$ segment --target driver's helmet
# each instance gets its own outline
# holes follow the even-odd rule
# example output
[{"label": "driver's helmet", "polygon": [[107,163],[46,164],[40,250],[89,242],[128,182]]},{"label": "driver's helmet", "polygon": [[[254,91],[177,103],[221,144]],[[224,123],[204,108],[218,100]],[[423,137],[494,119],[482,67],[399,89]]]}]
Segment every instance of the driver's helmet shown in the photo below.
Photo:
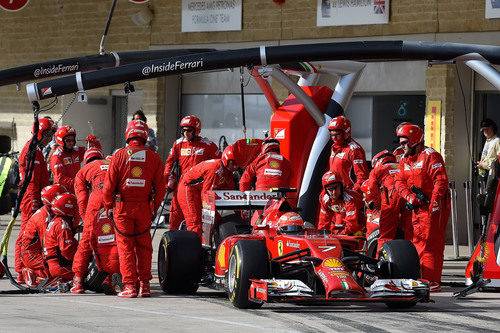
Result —
[{"label": "driver's helmet", "polygon": [[305,232],[304,221],[298,213],[292,212],[287,212],[280,217],[278,224],[278,231],[284,234],[300,234]]}]

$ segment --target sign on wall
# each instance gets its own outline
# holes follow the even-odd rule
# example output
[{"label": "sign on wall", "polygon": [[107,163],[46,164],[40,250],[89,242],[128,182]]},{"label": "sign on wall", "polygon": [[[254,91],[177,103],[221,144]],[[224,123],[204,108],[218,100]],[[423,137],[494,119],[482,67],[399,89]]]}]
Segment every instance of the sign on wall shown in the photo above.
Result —
[{"label": "sign on wall", "polygon": [[242,24],[242,0],[182,0],[182,32],[220,31],[236,31],[241,30]]},{"label": "sign on wall", "polygon": [[486,4],[485,5],[485,17],[488,18],[500,18],[500,0],[485,0]]},{"label": "sign on wall", "polygon": [[426,115],[425,116],[425,145],[434,149],[438,152],[440,152],[440,143],[441,129],[440,131],[441,123],[441,100],[429,100],[428,102]]},{"label": "sign on wall", "polygon": [[389,10],[390,0],[317,0],[317,26],[333,26],[352,25],[375,24],[385,24],[389,22]]},{"label": "sign on wall", "polygon": [[17,11],[22,9],[28,4],[29,0],[0,0],[0,7],[5,10],[8,11]]}]

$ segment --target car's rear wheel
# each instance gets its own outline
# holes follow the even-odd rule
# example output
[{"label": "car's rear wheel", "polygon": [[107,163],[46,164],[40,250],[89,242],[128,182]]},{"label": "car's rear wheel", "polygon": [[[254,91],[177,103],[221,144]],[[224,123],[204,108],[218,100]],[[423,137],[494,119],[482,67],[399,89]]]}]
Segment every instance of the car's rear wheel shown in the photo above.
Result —
[{"label": "car's rear wheel", "polygon": [[[380,260],[384,260],[388,262],[388,266],[387,275],[383,278],[402,279],[419,279],[421,276],[419,256],[415,247],[410,241],[402,239],[398,239],[389,241],[383,244],[380,250],[379,255]],[[398,300],[396,301],[386,302],[386,305],[391,308],[406,308],[414,306],[418,301],[414,301]]]},{"label": "car's rear wheel", "polygon": [[200,281],[202,265],[202,251],[200,237],[192,231],[178,230],[164,232],[159,246],[158,257],[158,274],[160,285],[163,291],[169,294],[193,294],[197,291]]},{"label": "car's rear wheel", "polygon": [[250,279],[261,279],[269,277],[269,262],[267,249],[265,243],[257,240],[240,240],[234,246],[231,251],[226,279],[227,292],[229,299],[234,306],[238,308],[250,308],[255,309],[261,307],[262,303],[250,301],[248,296],[249,290],[251,284]]}]

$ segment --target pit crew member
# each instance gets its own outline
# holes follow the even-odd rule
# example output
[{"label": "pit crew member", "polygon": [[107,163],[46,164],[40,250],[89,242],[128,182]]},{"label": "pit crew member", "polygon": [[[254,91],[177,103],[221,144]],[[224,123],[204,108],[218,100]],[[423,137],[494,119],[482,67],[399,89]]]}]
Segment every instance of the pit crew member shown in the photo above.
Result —
[{"label": "pit crew member", "polygon": [[323,189],[319,197],[320,203],[320,214],[317,228],[329,230],[337,234],[361,236],[365,230],[366,218],[362,211],[364,204],[361,195],[356,191],[344,188],[342,176],[336,171],[328,171],[323,175],[322,180]]},{"label": "pit crew member", "polygon": [[400,172],[395,175],[395,185],[399,193],[413,209],[412,217],[413,235],[412,241],[419,254],[422,271],[422,278],[430,281],[431,291],[441,291],[440,285],[443,262],[443,256],[445,241],[445,230],[450,213],[450,196],[448,188],[448,177],[442,156],[432,148],[424,146],[424,131],[418,126],[410,124],[402,126],[397,133],[400,143],[404,147],[405,155],[399,162]]},{"label": "pit crew member", "polygon": [[[333,143],[331,151],[329,166],[330,171],[337,171],[344,181],[344,188],[359,191],[361,185],[368,177],[369,173],[364,150],[355,140],[351,138],[351,122],[344,116],[338,116],[330,120],[328,127]],[[350,176],[352,168],[355,175],[355,181],[352,180]]]},{"label": "pit crew member", "polygon": [[197,165],[184,174],[180,180],[178,192],[179,198],[178,198],[180,206],[186,219],[186,225],[188,230],[196,232],[202,238],[202,221],[201,217],[202,211],[202,200],[204,195],[210,190],[235,189],[233,177],[233,172],[237,170],[238,166],[234,158],[233,146],[228,146],[224,151],[221,159],[215,159],[202,162]]},{"label": "pit crew member", "polygon": [[[145,146],[148,135],[148,127],[146,123],[140,120],[129,121],[126,131],[126,138],[127,146],[120,149],[114,154],[104,181],[103,196],[106,209],[110,211],[114,204],[113,212],[122,280],[125,286],[117,296],[126,298],[137,297],[150,297],[150,288],[152,252],[152,248],[150,231],[152,218],[152,213],[157,211],[165,193],[165,184],[162,171],[163,167],[162,162],[158,154]],[[136,285],[139,281],[139,293]],[[115,191],[119,194],[114,196]]]},{"label": "pit crew member", "polygon": [[[54,132],[54,125],[53,121],[47,118],[39,119],[39,129],[37,137],[37,145],[34,157],[34,167],[31,180],[22,199],[20,206],[21,216],[21,224],[19,233],[15,245],[15,270],[18,274],[17,283],[24,283],[22,271],[23,263],[21,256],[21,247],[22,237],[27,222],[30,218],[42,205],[40,194],[42,189],[49,185],[49,176],[47,166],[42,153],[42,149],[50,142]],[[21,188],[26,177],[27,173],[27,159],[29,151],[29,147],[32,141],[32,139],[26,143],[21,152],[19,159],[20,183],[18,188]]]},{"label": "pit crew member", "polygon": [[[184,216],[178,202],[177,183],[181,175],[196,165],[203,161],[207,160],[220,158],[221,154],[217,146],[211,141],[206,138],[199,135],[201,130],[201,121],[196,117],[192,115],[183,118],[180,123],[180,127],[182,132],[182,137],[175,141],[170,151],[170,154],[166,161],[164,173],[168,189],[173,192],[171,203],[169,219],[169,230],[178,230],[180,223],[184,220]],[[178,164],[178,170],[174,170],[174,164]]]}]

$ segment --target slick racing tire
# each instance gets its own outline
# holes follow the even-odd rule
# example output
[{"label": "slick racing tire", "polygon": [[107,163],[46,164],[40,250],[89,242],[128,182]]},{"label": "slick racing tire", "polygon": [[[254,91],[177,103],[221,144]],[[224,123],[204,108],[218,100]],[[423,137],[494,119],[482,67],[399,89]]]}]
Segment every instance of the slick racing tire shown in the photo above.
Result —
[{"label": "slick racing tire", "polygon": [[249,300],[248,296],[251,283],[249,279],[260,279],[269,277],[269,265],[268,252],[264,242],[255,240],[240,240],[233,246],[229,259],[228,271],[226,275],[226,289],[230,302],[236,307],[242,309],[254,309],[262,307],[262,303],[257,303]]},{"label": "slick racing tire", "polygon": [[[393,240],[384,243],[379,253],[379,258],[388,262],[388,275],[384,278],[405,279],[419,279],[421,276],[419,256],[415,247],[410,241],[401,239]],[[390,308],[408,308],[414,306],[418,301],[396,300],[390,302],[386,302],[386,305]]]},{"label": "slick racing tire", "polygon": [[[367,238],[366,244],[366,255],[372,258],[376,258],[377,254],[378,241],[380,234],[379,228],[375,228],[370,234]],[[375,267],[372,265],[366,265],[365,268],[366,271],[374,273],[373,275],[369,274],[364,274],[364,282],[365,286],[369,286],[373,284],[377,278],[374,274],[375,274]]]},{"label": "slick racing tire", "polygon": [[201,277],[202,265],[202,250],[200,238],[195,232],[182,230],[172,230],[164,233],[161,239],[158,254],[158,274],[160,286],[165,293],[170,294],[193,294],[197,291]]},{"label": "slick racing tire", "polygon": [[240,215],[236,214],[233,214],[226,216],[219,222],[216,230],[214,236],[215,246],[217,247],[227,238],[234,235],[243,234],[248,234],[250,231],[250,227],[243,219]]}]

